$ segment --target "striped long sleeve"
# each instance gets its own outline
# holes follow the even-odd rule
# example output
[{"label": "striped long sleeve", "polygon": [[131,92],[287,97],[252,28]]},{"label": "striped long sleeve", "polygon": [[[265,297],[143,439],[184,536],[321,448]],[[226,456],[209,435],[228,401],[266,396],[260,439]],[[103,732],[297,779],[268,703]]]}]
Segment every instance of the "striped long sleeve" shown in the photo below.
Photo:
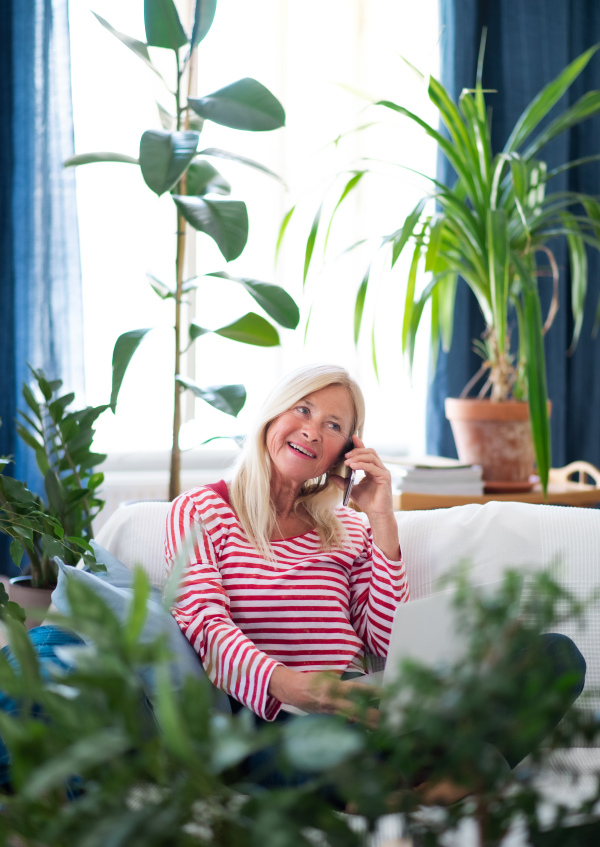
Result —
[{"label": "striped long sleeve", "polygon": [[173,502],[168,516],[165,547],[168,573],[181,556],[184,563],[177,596],[172,612],[181,629],[199,655],[211,681],[262,717],[272,721],[282,705],[268,693],[269,679],[278,663],[302,671],[332,670],[341,674],[345,669],[361,670],[365,649],[380,656],[386,656],[395,606],[408,599],[408,586],[402,561],[391,563],[373,543],[370,531],[354,511],[340,507],[338,514],[346,529],[346,542],[338,549],[322,551],[317,532],[272,542],[276,561],[266,561],[249,543],[231,507],[212,489],[200,487],[182,495]]}]

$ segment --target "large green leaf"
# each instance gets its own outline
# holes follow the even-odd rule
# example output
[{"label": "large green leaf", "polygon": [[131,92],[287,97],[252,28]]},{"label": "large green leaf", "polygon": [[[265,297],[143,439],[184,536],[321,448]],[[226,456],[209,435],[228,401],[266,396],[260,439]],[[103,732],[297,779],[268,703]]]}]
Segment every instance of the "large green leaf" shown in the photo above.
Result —
[{"label": "large green leaf", "polygon": [[571,278],[571,305],[574,321],[573,337],[569,350],[569,354],[573,353],[578,343],[583,323],[585,302],[587,292],[588,276],[588,266],[586,249],[579,231],[579,227],[573,215],[562,213],[561,218],[566,227],[572,230],[566,235],[569,251]]},{"label": "large green leaf", "polygon": [[295,329],[298,325],[300,314],[297,304],[285,290],[279,286],[249,278],[234,277],[224,272],[215,272],[207,275],[210,276],[229,280],[242,285],[269,316],[282,326],[289,329]]},{"label": "large green leaf", "polygon": [[210,193],[224,195],[229,195],[231,192],[231,186],[229,183],[210,162],[200,158],[194,158],[186,173],[186,195],[201,196]]},{"label": "large green leaf", "polygon": [[144,0],[144,17],[146,37],[148,46],[152,46],[177,50],[188,43],[188,39],[180,20],[173,0]]},{"label": "large green leaf", "polygon": [[152,64],[146,44],[115,29],[102,17],[96,13],[92,12],[99,22],[104,27],[131,50],[164,82],[164,80],[158,69]]},{"label": "large green leaf", "polygon": [[149,130],[143,133],[140,143],[140,154],[139,159],[143,177],[149,188],[159,196],[168,191],[177,183],[195,156],[199,138],[199,133],[192,131],[173,132]]},{"label": "large green leaf", "polygon": [[303,285],[305,285],[312,258],[318,232],[322,208],[322,202],[318,208],[313,220],[306,244],[305,253],[303,272]]},{"label": "large green leaf", "polygon": [[270,131],[285,125],[285,112],[281,104],[269,90],[255,79],[248,77],[237,81],[202,98],[189,98],[188,103],[195,112],[203,118],[231,128],[254,131]]},{"label": "large green leaf", "polygon": [[334,218],[339,208],[343,202],[351,192],[360,182],[366,171],[360,171],[354,172],[347,181],[341,194],[330,216],[325,236],[323,248],[324,254],[326,251]]},{"label": "large green leaf", "polygon": [[354,316],[354,341],[355,345],[358,344],[364,311],[364,307],[371,269],[371,262],[370,262],[364,274],[357,293],[355,301]]},{"label": "large green leaf", "polygon": [[113,349],[112,364],[112,388],[110,402],[110,407],[114,413],[116,409],[118,395],[128,366],[135,351],[145,336],[150,330],[150,328],[146,328],[128,331],[122,334],[117,340]]},{"label": "large green leaf", "polygon": [[503,208],[495,210],[488,210],[487,219],[487,229],[489,273],[492,306],[494,318],[494,326],[499,355],[502,356],[506,348],[507,334],[507,315],[510,259],[509,252],[509,242],[506,213]]},{"label": "large green leaf", "polygon": [[536,155],[538,151],[556,136],[579,123],[591,117],[600,113],[600,91],[588,91],[579,100],[568,109],[557,117],[532,143],[523,154],[524,159],[528,159]]},{"label": "large green leaf", "polygon": [[246,244],[248,236],[248,217],[246,205],[241,201],[224,200],[216,198],[211,200],[177,195],[172,196],[180,212],[184,218],[193,228],[210,236],[216,243],[225,259],[230,262],[241,254]]},{"label": "large green leaf", "polygon": [[217,409],[232,416],[236,416],[244,405],[246,398],[246,393],[245,388],[242,384],[224,385],[215,385],[204,388],[200,386],[191,379],[179,375],[175,378],[183,387],[190,390],[198,397]]},{"label": "large green leaf", "polygon": [[192,49],[198,45],[205,37],[211,28],[214,18],[217,4],[217,0],[196,0],[194,20],[190,44]]},{"label": "large green leaf", "polygon": [[509,152],[518,149],[539,124],[583,70],[597,50],[599,45],[595,45],[580,55],[572,62],[550,83],[544,87],[526,108],[518,120],[504,148],[505,152]]},{"label": "large green leaf", "polygon": [[213,331],[218,335],[231,340],[256,346],[270,347],[279,345],[280,341],[277,330],[264,318],[253,312],[250,312],[239,319],[230,324]]},{"label": "large green leaf", "polygon": [[107,162],[125,163],[139,165],[139,159],[119,153],[107,152],[99,152],[95,153],[91,153],[75,155],[64,160],[63,167],[69,167],[83,165],[92,163]]},{"label": "large green leaf", "polygon": [[532,433],[538,473],[544,493],[546,491],[551,460],[551,443],[547,404],[546,369],[541,309],[536,283],[532,278],[526,266],[517,256],[513,256],[522,285],[523,317],[522,324],[524,339],[525,360],[528,396]]}]

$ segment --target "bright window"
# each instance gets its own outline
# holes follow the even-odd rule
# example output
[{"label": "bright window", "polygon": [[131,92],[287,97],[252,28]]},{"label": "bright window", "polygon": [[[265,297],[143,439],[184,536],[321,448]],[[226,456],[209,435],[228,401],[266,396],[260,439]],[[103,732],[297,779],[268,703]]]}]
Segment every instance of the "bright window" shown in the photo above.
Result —
[{"label": "bright window", "polygon": [[[184,447],[218,434],[243,433],[257,406],[279,376],[304,362],[329,361],[345,365],[360,380],[367,397],[367,439],[377,446],[424,453],[425,392],[427,383],[427,338],[421,338],[411,387],[400,353],[402,295],[408,266],[401,261],[391,273],[382,274],[377,294],[367,299],[364,331],[357,350],[353,344],[353,301],[368,259],[368,248],[334,259],[352,241],[398,229],[427,183],[398,167],[363,185],[342,211],[332,234],[326,265],[316,255],[312,274],[302,292],[302,237],[305,239],[324,185],[337,172],[361,157],[394,158],[396,161],[432,175],[435,167],[435,147],[408,122],[382,115],[387,127],[350,134],[337,151],[327,146],[342,131],[376,118],[373,110],[357,115],[367,100],[389,98],[435,122],[435,115],[428,111],[426,89],[400,57],[404,56],[425,73],[437,73],[437,0],[398,4],[397,0],[219,0],[215,22],[199,53],[199,93],[206,93],[244,76],[255,76],[280,98],[287,112],[287,127],[274,133],[241,133],[206,123],[200,146],[219,146],[263,162],[283,176],[288,193],[277,182],[236,164],[213,162],[231,180],[234,196],[247,201],[250,216],[250,238],[242,257],[227,267],[206,235],[197,236],[197,272],[222,270],[282,284],[301,305],[302,321],[297,332],[281,330],[282,347],[265,351],[210,336],[196,342],[195,377],[203,385],[243,381],[248,391],[248,403],[236,421],[195,400],[195,418],[185,424]],[[116,416],[105,415],[98,426],[97,447],[108,452],[169,449],[172,434],[172,302],[162,303],[145,280],[147,271],[170,282],[174,276],[174,206],[168,196],[158,200],[144,184],[138,168],[119,164],[90,165],[78,169],[78,205],[84,282],[85,366],[88,403],[106,402],[110,394],[112,348],[119,334],[129,329],[154,326],[132,361],[120,397]],[[139,137],[146,128],[160,128],[155,100],[171,105],[157,77],[98,23],[85,2],[70,3],[76,152],[115,151],[137,156]],[[196,298],[197,321],[208,328],[234,319],[257,307],[249,296],[232,284],[203,281]],[[144,41],[142,0],[95,0],[92,8],[119,30]],[[277,231],[284,213],[295,200],[301,201],[295,225],[290,227],[277,268],[273,265]],[[375,314],[379,383],[371,365],[370,319]],[[311,321],[304,344],[304,323],[313,302]],[[187,418],[194,416],[194,403],[187,402]]]}]

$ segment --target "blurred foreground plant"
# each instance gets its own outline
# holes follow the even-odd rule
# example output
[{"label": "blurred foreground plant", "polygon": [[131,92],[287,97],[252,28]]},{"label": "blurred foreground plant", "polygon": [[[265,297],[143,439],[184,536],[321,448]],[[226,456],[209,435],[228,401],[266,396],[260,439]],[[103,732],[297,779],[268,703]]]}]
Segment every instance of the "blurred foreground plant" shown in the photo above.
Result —
[{"label": "blurred foreground plant", "polygon": [[[556,806],[553,829],[545,833],[539,806],[542,790],[538,780],[552,750],[596,740],[597,725],[589,713],[574,709],[525,767],[514,773],[480,754],[481,742],[498,729],[498,697],[514,725],[515,741],[529,742],[571,678],[560,678],[552,688],[542,664],[532,670],[527,692],[515,690],[514,662],[504,659],[541,632],[581,613],[581,604],[546,576],[533,576],[522,614],[517,618],[518,581],[512,573],[498,596],[479,595],[462,583],[458,619],[471,635],[467,656],[459,667],[426,668],[406,663],[397,686],[404,702],[399,717],[390,704],[379,727],[371,732],[339,719],[318,715],[257,729],[247,710],[232,716],[213,713],[211,684],[188,677],[181,691],[173,688],[164,642],[139,643],[150,588],[143,572],[135,571],[132,605],[123,624],[87,586],[69,581],[70,618],[61,620],[95,646],[68,648],[77,664],[70,675],[46,682],[25,633],[18,623],[6,620],[19,672],[0,653],[0,689],[22,703],[20,713],[0,715],[0,732],[10,752],[12,792],[2,797],[0,835],[5,841],[17,834],[22,843],[92,847],[121,844],[133,847],[210,844],[220,847],[302,845],[353,847],[366,844],[366,836],[353,831],[350,818],[335,811],[347,804],[372,827],[381,814],[402,810],[409,830],[434,846],[465,817],[475,822],[479,845],[495,845],[517,820],[536,845],[566,844],[575,831],[573,812],[589,813],[600,792],[571,812]],[[457,805],[427,815],[412,787],[426,763],[430,780],[448,778],[471,785],[473,795]],[[250,753],[274,747],[281,768],[304,772],[308,779],[302,786],[265,790],[241,766]],[[141,673],[154,672],[154,713],[146,705]],[[595,824],[585,817],[577,822],[594,831]],[[435,751],[427,762],[423,755]]]}]

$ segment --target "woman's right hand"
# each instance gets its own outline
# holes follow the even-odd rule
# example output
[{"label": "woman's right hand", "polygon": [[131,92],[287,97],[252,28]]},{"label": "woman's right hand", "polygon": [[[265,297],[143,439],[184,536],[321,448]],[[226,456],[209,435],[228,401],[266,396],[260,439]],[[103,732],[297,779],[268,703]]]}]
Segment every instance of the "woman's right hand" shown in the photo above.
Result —
[{"label": "woman's right hand", "polygon": [[[341,681],[338,675],[332,672],[301,672],[279,665],[274,670],[269,683],[269,694],[282,702],[310,713],[339,714],[351,719],[357,719],[361,714],[360,700],[351,699],[353,691],[365,695],[365,685],[351,680]],[[379,713],[376,708],[368,708],[366,714],[366,722],[373,727],[377,724]],[[378,697],[381,691],[369,686],[369,694],[374,697]]]}]

